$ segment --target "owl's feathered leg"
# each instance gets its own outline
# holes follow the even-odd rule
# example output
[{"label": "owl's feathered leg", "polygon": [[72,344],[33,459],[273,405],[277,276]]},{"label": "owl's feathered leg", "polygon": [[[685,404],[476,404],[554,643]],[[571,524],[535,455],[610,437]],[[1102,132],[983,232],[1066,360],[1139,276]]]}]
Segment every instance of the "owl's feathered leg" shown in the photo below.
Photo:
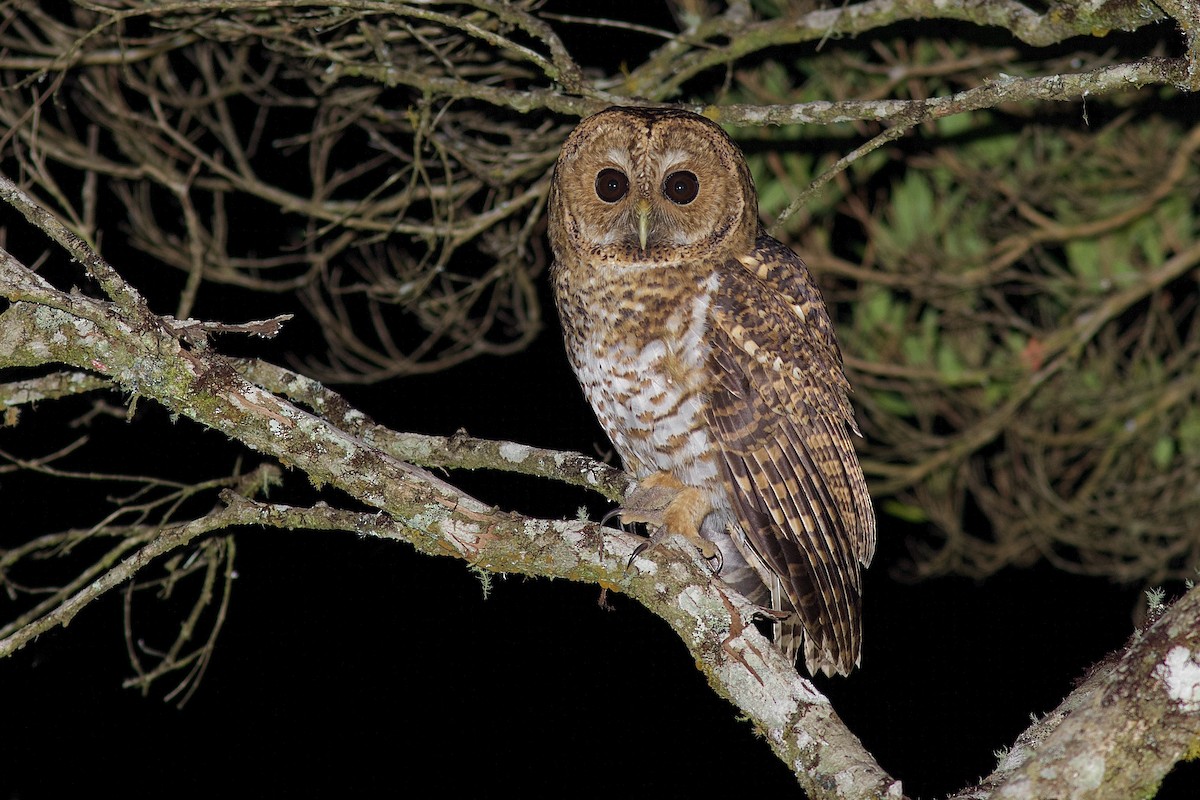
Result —
[{"label": "owl's feathered leg", "polygon": [[644,523],[651,527],[649,540],[635,549],[632,558],[659,544],[670,534],[682,535],[698,548],[706,559],[718,559],[717,572],[721,569],[722,554],[720,550],[700,533],[701,523],[712,510],[712,505],[706,493],[698,488],[685,485],[669,472],[657,472],[642,480],[622,505],[613,512],[625,522]]}]

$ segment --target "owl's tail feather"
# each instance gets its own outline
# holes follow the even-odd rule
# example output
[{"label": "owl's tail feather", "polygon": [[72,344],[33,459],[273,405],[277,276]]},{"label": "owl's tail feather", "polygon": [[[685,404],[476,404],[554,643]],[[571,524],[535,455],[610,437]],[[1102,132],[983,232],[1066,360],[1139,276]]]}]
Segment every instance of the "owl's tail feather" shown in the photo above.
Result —
[{"label": "owl's tail feather", "polygon": [[794,664],[801,651],[805,650],[807,664],[821,663],[826,674],[835,669],[827,657],[822,661],[816,654],[810,655],[806,646],[804,629],[794,608],[778,579],[773,588],[765,584],[759,572],[749,563],[735,543],[734,537],[739,534],[732,515],[718,512],[710,515],[701,528],[701,534],[714,543],[722,553],[723,562],[719,577],[754,604],[766,609],[774,609],[783,617],[772,624],[774,642]]}]

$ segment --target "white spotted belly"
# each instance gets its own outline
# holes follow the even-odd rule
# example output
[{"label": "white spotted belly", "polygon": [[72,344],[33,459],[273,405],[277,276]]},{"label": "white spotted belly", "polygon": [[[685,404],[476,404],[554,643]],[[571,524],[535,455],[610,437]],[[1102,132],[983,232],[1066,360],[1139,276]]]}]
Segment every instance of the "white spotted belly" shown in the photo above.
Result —
[{"label": "white spotted belly", "polygon": [[[712,381],[707,326],[710,299],[716,285],[714,276],[701,294],[667,316],[664,323],[636,331],[612,331],[612,318],[576,317],[569,349],[573,368],[592,407],[627,469],[639,479],[665,471],[686,485],[706,491],[713,510],[701,524],[701,534],[718,546],[722,554],[722,576],[755,603],[772,602],[759,566],[751,566],[729,531],[738,530],[728,486],[720,474],[719,458],[710,436],[705,410]],[[645,308],[634,302],[635,313],[622,318],[636,318]]]},{"label": "white spotted belly", "polygon": [[702,417],[705,398],[699,385],[699,375],[689,381],[690,371],[681,376],[678,363],[664,363],[675,357],[660,340],[654,340],[635,353],[620,348],[599,353],[596,358],[582,359],[578,376],[599,419],[628,468],[640,478],[657,471],[671,472],[685,484],[702,486],[716,477],[709,439]]},{"label": "white spotted belly", "polygon": [[659,330],[640,332],[656,336],[647,340],[636,336],[613,336],[611,331],[591,331],[584,337],[573,361],[580,383],[600,421],[629,470],[640,478],[659,471],[670,472],[684,484],[714,490],[718,484],[718,468],[704,415],[709,383],[708,368],[709,347],[706,342],[708,293],[697,295],[687,308],[672,313]]}]

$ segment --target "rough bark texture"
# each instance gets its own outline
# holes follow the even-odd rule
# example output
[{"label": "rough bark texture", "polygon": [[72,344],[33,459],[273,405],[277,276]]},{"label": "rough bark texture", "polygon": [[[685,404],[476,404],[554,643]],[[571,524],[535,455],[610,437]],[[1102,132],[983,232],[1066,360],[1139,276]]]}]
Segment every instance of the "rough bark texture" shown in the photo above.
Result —
[{"label": "rough bark texture", "polygon": [[1126,649],[1100,662],[1062,704],[1022,734],[1001,760],[999,769],[980,786],[955,796],[961,798],[993,797],[1020,800],[1047,798],[1106,800],[1153,797],[1161,780],[1179,760],[1200,755],[1200,587],[1192,589],[1152,624],[1133,635]]}]

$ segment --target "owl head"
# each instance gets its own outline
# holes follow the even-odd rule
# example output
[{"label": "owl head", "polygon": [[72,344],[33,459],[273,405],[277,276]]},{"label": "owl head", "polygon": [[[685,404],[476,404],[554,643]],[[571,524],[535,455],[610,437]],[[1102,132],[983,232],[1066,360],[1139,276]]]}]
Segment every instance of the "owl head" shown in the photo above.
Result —
[{"label": "owl head", "polygon": [[560,261],[566,253],[584,252],[626,263],[680,260],[732,249],[736,254],[750,251],[758,229],[757,196],[742,152],[715,122],[683,110],[613,107],[584,119],[564,143],[554,171],[549,205],[551,245]]}]

